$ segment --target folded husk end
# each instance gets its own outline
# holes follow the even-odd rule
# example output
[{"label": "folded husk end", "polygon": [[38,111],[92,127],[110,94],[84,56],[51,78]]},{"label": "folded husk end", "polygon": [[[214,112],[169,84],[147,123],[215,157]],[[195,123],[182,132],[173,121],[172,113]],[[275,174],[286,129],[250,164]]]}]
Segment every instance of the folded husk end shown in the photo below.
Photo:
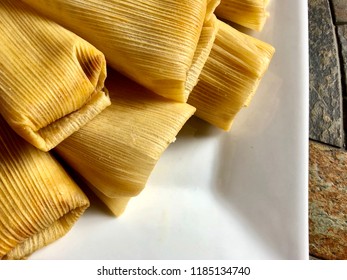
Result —
[{"label": "folded husk end", "polygon": [[216,15],[221,18],[238,24],[253,30],[257,31],[261,31],[263,28],[269,15],[269,14],[266,10],[267,4],[268,6],[268,1],[254,0],[249,1],[235,0],[222,0],[220,5],[216,9]]},{"label": "folded husk end", "polygon": [[25,259],[31,255],[34,252],[50,244],[58,239],[62,237],[71,229],[73,225],[89,206],[89,203],[88,203],[74,209],[69,212],[56,221],[51,225],[43,230],[35,234],[16,246],[5,255],[2,259],[5,260],[16,260]]},{"label": "folded husk end", "polygon": [[189,98],[188,103],[197,108],[195,115],[204,120],[224,130],[229,131],[236,115],[243,107],[247,106],[254,95],[262,78],[268,67],[275,51],[274,47],[260,40],[240,32],[225,23],[220,22],[217,36],[209,58],[200,76],[200,80],[198,84],[194,89]]},{"label": "folded husk end", "polygon": [[92,95],[86,104],[78,110],[69,114],[62,118],[35,132],[30,126],[23,126],[22,122],[14,124],[12,120],[7,120],[9,124],[17,134],[37,148],[45,152],[49,151],[69,136],[71,135],[91,120],[103,110],[111,104],[109,97],[103,90]]}]

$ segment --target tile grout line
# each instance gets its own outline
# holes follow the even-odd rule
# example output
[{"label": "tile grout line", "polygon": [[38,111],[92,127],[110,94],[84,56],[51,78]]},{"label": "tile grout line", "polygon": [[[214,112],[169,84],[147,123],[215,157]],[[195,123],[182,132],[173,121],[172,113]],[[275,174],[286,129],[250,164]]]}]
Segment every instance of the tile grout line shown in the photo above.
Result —
[{"label": "tile grout line", "polygon": [[346,93],[347,91],[345,82],[347,73],[345,73],[345,70],[343,66],[343,59],[341,41],[338,33],[337,26],[339,25],[343,25],[346,23],[342,23],[338,24],[336,19],[335,10],[334,6],[332,2],[334,0],[328,0],[330,11],[331,16],[334,27],[334,32],[337,45],[337,50],[339,67],[340,71],[340,82],[342,94],[341,98],[342,102],[341,106],[342,110],[342,117],[343,139],[343,144],[342,149],[346,149],[347,139],[347,98]]},{"label": "tile grout line", "polygon": [[334,0],[328,0],[330,11],[331,16],[334,24],[336,27],[336,19],[334,6],[332,2]]},{"label": "tile grout line", "polygon": [[325,146],[336,149],[341,150],[343,150],[344,152],[345,148],[344,147],[340,147],[329,143],[323,142],[324,141],[309,138],[309,142],[311,142],[319,144],[323,146]]}]

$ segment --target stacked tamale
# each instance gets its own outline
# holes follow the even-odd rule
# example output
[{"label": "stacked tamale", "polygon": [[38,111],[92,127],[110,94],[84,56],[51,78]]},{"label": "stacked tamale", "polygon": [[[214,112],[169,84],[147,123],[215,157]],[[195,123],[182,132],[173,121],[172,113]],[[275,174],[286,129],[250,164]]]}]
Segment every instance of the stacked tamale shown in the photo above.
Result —
[{"label": "stacked tamale", "polygon": [[132,197],[139,194],[144,187],[153,168],[170,143],[175,141],[176,136],[184,124],[195,113],[195,108],[188,104],[166,99],[152,93],[130,80],[113,71],[109,71],[106,85],[108,89],[112,104],[101,114],[55,148],[63,159],[80,174],[117,217],[124,211],[127,201]]},{"label": "stacked tamale", "polygon": [[3,117],[16,132],[30,143],[44,151],[48,151],[89,121],[111,103],[103,90],[106,76],[106,62],[103,54],[86,41],[51,21],[43,18],[26,7],[19,1],[13,1],[3,0],[0,5],[0,30],[1,34],[0,57],[1,68],[0,83],[0,112]]},{"label": "stacked tamale", "polygon": [[1,128],[0,137],[0,233],[0,259],[21,259],[25,258],[38,249],[54,241],[62,236],[68,231],[89,205],[89,200],[52,155],[39,150],[19,137],[0,116],[0,124]]},{"label": "stacked tamale", "polygon": [[[130,199],[141,192],[157,162],[190,117],[194,115],[224,130],[229,130],[236,114],[249,103],[270,63],[274,50],[272,46],[241,32],[216,17],[256,30],[261,30],[268,15],[266,8],[268,1],[244,0],[85,0],[3,0],[0,4],[0,205],[0,259],[22,259],[64,235],[89,206],[89,200],[72,178],[76,176],[100,198],[116,217],[123,213]],[[61,162],[73,170],[74,174],[67,174]]]},{"label": "stacked tamale", "polygon": [[191,82],[194,86],[198,79],[199,70],[191,68],[202,68],[204,62],[196,62],[207,58],[208,53],[201,50],[207,43],[206,37],[210,32],[203,30],[209,27],[209,18],[218,1],[214,0],[175,1],[171,0],[88,0],[84,1],[66,0],[23,0],[33,7],[89,41],[106,55],[109,65],[126,75],[138,83],[158,94],[165,97],[182,102],[187,100]]}]

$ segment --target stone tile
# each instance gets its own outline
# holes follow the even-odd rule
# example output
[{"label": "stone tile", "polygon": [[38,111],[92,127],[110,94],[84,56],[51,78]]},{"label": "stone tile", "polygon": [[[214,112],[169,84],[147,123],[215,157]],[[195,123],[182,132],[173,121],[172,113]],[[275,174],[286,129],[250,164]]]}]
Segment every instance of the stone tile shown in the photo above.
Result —
[{"label": "stone tile", "polygon": [[347,0],[331,0],[336,23],[338,24],[347,23]]},{"label": "stone tile", "polygon": [[341,147],[344,145],[343,137],[342,112],[342,98],[341,79],[338,53],[336,36],[334,26],[332,21],[330,8],[328,0],[309,0],[309,33],[310,39],[309,43],[310,59],[310,138],[316,140],[336,146]]},{"label": "stone tile", "polygon": [[310,249],[310,254],[317,258],[328,259],[347,259],[347,165],[347,151],[310,141],[310,145],[309,204],[309,227]]}]

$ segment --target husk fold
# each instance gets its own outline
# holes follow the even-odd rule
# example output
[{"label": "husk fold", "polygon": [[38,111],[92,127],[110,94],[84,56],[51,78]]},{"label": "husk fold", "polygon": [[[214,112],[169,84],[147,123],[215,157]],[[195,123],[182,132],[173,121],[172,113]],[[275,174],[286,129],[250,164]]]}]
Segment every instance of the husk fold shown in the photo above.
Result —
[{"label": "husk fold", "polygon": [[103,92],[104,82],[106,75],[106,63],[104,55],[89,43],[55,23],[40,16],[34,11],[19,1],[2,0],[0,4],[0,31],[1,35],[0,52],[0,112],[12,129],[29,142],[43,151],[47,151],[51,149],[94,117],[110,104],[108,96]]},{"label": "husk fold", "polygon": [[89,205],[88,199],[59,164],[49,153],[43,152],[34,147],[15,134],[5,121],[0,116],[0,237],[0,259],[24,259],[37,250],[51,243],[66,234]]},{"label": "husk fold", "polygon": [[[109,198],[125,201],[126,199],[139,194],[144,187],[154,167],[162,154],[170,144],[175,141],[175,137],[184,124],[196,110],[190,105],[166,99],[152,93],[132,81],[113,71],[109,74],[106,84],[111,98],[112,104],[93,120],[56,147],[55,151],[80,175],[103,195]],[[117,215],[121,214],[119,210],[111,209]]]},{"label": "husk fold", "polygon": [[217,16],[223,19],[225,19],[243,26],[257,31],[261,31],[269,15],[266,9],[268,4],[269,0],[221,0],[220,4],[215,11]]},{"label": "husk fold", "polygon": [[[209,31],[202,32],[205,22],[209,20],[214,9],[221,0],[196,0],[192,1],[182,0],[89,0],[85,1],[69,0],[22,0],[39,11],[80,35],[92,43],[104,53],[110,66],[154,92],[167,98],[182,102],[186,101],[191,90],[198,80],[198,76],[208,55],[209,49],[206,40],[206,35]],[[206,46],[206,51],[201,51],[201,46]],[[197,65],[201,69],[196,72]],[[201,62],[196,63],[197,59]]]},{"label": "husk fold", "polygon": [[190,95],[188,103],[197,108],[195,115],[204,120],[216,126],[225,130],[229,130],[236,115],[243,107],[248,105],[270,63],[275,50],[272,46],[255,38],[238,31],[225,23],[219,21],[219,29],[212,50],[199,78],[199,82]]},{"label": "husk fold", "polygon": [[218,20],[214,14],[210,14],[205,22],[201,32],[199,41],[194,56],[192,65],[188,72],[185,90],[185,96],[189,97],[190,93],[199,81],[199,77],[204,66],[210,54],[218,29]]}]

